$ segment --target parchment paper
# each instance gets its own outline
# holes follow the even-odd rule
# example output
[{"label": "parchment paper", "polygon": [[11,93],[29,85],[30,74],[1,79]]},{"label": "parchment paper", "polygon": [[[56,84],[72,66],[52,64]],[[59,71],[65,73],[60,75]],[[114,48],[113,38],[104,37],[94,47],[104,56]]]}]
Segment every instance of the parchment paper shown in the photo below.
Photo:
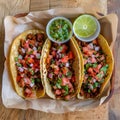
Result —
[{"label": "parchment paper", "polygon": [[[46,11],[32,12],[30,13],[26,16],[21,18],[16,18],[11,16],[7,16],[5,19],[4,23],[5,27],[5,34],[4,49],[4,53],[6,58],[4,70],[3,74],[2,89],[2,100],[4,105],[8,108],[14,108],[25,109],[29,109],[29,108],[41,111],[55,113],[63,113],[73,111],[81,111],[90,109],[96,107],[104,102],[105,98],[109,95],[110,82],[106,87],[101,99],[99,100],[79,100],[75,99],[70,101],[54,100],[49,98],[42,98],[34,100],[25,100],[22,98],[18,96],[13,87],[11,79],[9,74],[8,63],[8,58],[9,48],[11,43],[15,37],[24,31],[30,29],[35,29],[35,28],[44,30],[45,32],[46,23],[47,25],[48,20],[55,16],[64,16],[69,18],[72,19],[80,15],[80,13],[84,13],[85,11],[81,8],[63,8],[61,9],[53,9]],[[117,26],[116,15],[112,14],[104,17],[101,17],[96,14],[95,14],[99,19],[102,26],[101,31],[101,32],[106,38],[110,38],[108,42],[111,46],[113,44],[116,38],[117,28]],[[104,30],[107,29],[107,31]]]}]

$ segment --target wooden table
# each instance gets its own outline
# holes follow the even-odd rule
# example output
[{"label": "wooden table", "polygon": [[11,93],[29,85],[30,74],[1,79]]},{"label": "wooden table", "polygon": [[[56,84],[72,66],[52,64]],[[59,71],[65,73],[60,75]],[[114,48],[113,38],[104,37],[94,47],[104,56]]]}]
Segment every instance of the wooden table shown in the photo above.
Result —
[{"label": "wooden table", "polygon": [[[58,115],[54,114],[46,113],[38,111],[32,110],[26,110],[12,109],[8,109],[3,106],[1,97],[0,98],[0,120],[45,120],[49,119],[50,120],[89,120],[109,120],[107,119],[114,120],[120,120],[120,114],[119,116],[120,106],[120,79],[119,75],[120,71],[120,53],[119,55],[120,47],[120,26],[118,29],[118,33],[115,48],[115,57],[116,71],[117,69],[115,76],[115,93],[109,103],[106,104],[94,109],[90,111],[82,112],[76,112],[61,114]],[[69,0],[69,3],[68,0],[43,0],[11,0],[0,0],[0,29],[0,38],[1,42],[0,47],[0,63],[1,67],[0,72],[1,84],[2,82],[2,76],[4,61],[5,60],[3,51],[4,47],[3,45],[4,41],[4,30],[3,21],[5,16],[10,15],[14,15],[18,13],[21,13],[38,10],[43,10],[51,8],[60,7],[64,5],[64,7],[69,6],[69,7],[78,6],[79,0]],[[120,1],[118,0],[108,0],[108,13],[117,13],[117,14],[120,19]],[[0,85],[0,90],[2,87],[0,83]],[[66,2],[66,4],[63,3]],[[49,5],[48,3],[49,1]]]}]

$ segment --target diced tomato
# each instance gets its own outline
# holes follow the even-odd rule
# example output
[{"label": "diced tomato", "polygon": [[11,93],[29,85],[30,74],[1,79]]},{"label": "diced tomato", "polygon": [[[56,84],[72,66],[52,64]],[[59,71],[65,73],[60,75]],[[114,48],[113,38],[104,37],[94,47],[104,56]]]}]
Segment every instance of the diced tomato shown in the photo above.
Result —
[{"label": "diced tomato", "polygon": [[25,68],[26,64],[25,60],[21,60],[20,63],[22,63],[22,64]]},{"label": "diced tomato", "polygon": [[66,95],[68,96],[65,96],[65,100],[70,100],[71,96],[70,98],[70,95]]},{"label": "diced tomato", "polygon": [[75,58],[74,57],[73,52],[71,50],[68,54],[68,58],[71,59]]},{"label": "diced tomato", "polygon": [[97,62],[95,58],[93,56],[91,59],[91,63],[96,63]]},{"label": "diced tomato", "polygon": [[90,67],[90,69],[89,67],[87,71],[90,73],[94,72],[93,71],[93,68]]},{"label": "diced tomato", "polygon": [[83,47],[82,49],[84,53],[88,53],[89,49],[88,47]]},{"label": "diced tomato", "polygon": [[71,82],[75,82],[76,80],[74,75],[73,77],[72,75]]},{"label": "diced tomato", "polygon": [[69,91],[71,93],[72,93],[74,89],[73,90],[73,86],[72,86]]},{"label": "diced tomato", "polygon": [[90,50],[86,53],[88,56],[92,56],[95,51],[94,50]]},{"label": "diced tomato", "polygon": [[96,74],[93,70],[94,69],[90,67],[89,69],[88,67],[88,71],[87,69],[88,73],[90,73],[90,75],[94,77]]},{"label": "diced tomato", "polygon": [[26,88],[24,92],[24,95],[27,97],[31,97],[32,93],[32,90],[28,88]]},{"label": "diced tomato", "polygon": [[63,93],[67,92],[63,89],[60,91]]},{"label": "diced tomato", "polygon": [[27,40],[24,45],[24,48],[29,48],[29,44]]},{"label": "diced tomato", "polygon": [[28,62],[30,63],[34,63],[34,59],[32,58],[28,58]]},{"label": "diced tomato", "polygon": [[34,52],[33,50],[33,55],[36,55],[37,53],[36,49]]},{"label": "diced tomato", "polygon": [[46,60],[47,64],[50,64],[51,60],[53,57],[52,55],[49,55]]},{"label": "diced tomato", "polygon": [[84,90],[82,88],[80,91],[80,95],[83,96],[84,96]]},{"label": "diced tomato", "polygon": [[58,66],[55,70],[54,68],[54,74],[58,75],[59,74],[59,70],[60,70]]},{"label": "diced tomato", "polygon": [[100,63],[96,68],[93,68],[96,73],[99,73],[100,69],[102,66]]},{"label": "diced tomato", "polygon": [[61,47],[62,47],[62,48],[61,52],[64,53],[65,53],[68,48],[64,43]]},{"label": "diced tomato", "polygon": [[101,61],[105,59],[105,56],[103,54],[100,58]]},{"label": "diced tomato", "polygon": [[20,88],[21,87],[24,87],[25,85],[24,80],[22,78],[19,83]]},{"label": "diced tomato", "polygon": [[18,81],[16,82],[20,82],[21,78],[21,76],[17,76],[16,80]]},{"label": "diced tomato", "polygon": [[31,83],[31,82],[29,78],[24,78],[24,81],[26,85],[30,85]]},{"label": "diced tomato", "polygon": [[54,51],[51,52],[51,53],[53,56],[54,58],[56,56],[56,52]]},{"label": "diced tomato", "polygon": [[97,67],[99,69],[99,71],[102,66],[100,63]]},{"label": "diced tomato", "polygon": [[63,66],[62,71],[65,76],[68,71],[68,68],[64,67]]},{"label": "diced tomato", "polygon": [[71,82],[68,83],[68,88],[71,88],[69,89],[73,88],[73,84],[72,86]]},{"label": "diced tomato", "polygon": [[69,57],[68,56],[64,56],[60,61],[63,63],[67,63],[69,59]]},{"label": "diced tomato", "polygon": [[64,86],[68,84],[70,83],[68,82],[70,82],[68,78],[64,77],[62,79],[62,85]]},{"label": "diced tomato", "polygon": [[55,89],[55,94],[57,95],[61,95],[62,91],[61,93],[61,90],[57,89],[56,91]]},{"label": "diced tomato", "polygon": [[93,40],[92,43],[96,45],[98,44],[97,40]]}]

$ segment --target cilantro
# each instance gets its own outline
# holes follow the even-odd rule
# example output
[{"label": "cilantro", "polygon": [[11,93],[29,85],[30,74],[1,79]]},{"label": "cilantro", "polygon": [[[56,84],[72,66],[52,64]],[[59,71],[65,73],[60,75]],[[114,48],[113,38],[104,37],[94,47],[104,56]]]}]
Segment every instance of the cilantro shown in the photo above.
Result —
[{"label": "cilantro", "polygon": [[29,71],[33,76],[34,74],[34,73],[33,69],[29,69]]},{"label": "cilantro", "polygon": [[93,64],[89,63],[85,65],[85,69],[87,70],[88,68],[92,66],[92,65]]},{"label": "cilantro", "polygon": [[97,67],[97,63],[95,63],[92,65],[95,69]]},{"label": "cilantro", "polygon": [[56,87],[60,89],[61,87],[62,86],[58,83],[56,83]]},{"label": "cilantro", "polygon": [[89,75],[88,80],[92,80],[92,76],[91,78]]},{"label": "cilantro", "polygon": [[21,67],[23,66],[19,63],[17,63],[18,68],[19,67]]},{"label": "cilantro", "polygon": [[62,80],[59,78],[58,78],[56,83],[56,87],[58,88],[62,88],[61,87]]},{"label": "cilantro", "polygon": [[93,85],[94,88],[97,88],[100,84],[101,83],[95,82]]},{"label": "cilantro", "polygon": [[90,91],[92,90],[88,89],[88,93],[92,92]]},{"label": "cilantro", "polygon": [[69,70],[66,74],[66,76],[71,77],[72,76],[72,72],[70,71]]},{"label": "cilantro", "polygon": [[98,75],[97,73],[97,76],[99,79],[103,77],[103,74],[99,73]]},{"label": "cilantro", "polygon": [[35,79],[36,82],[40,82],[42,80],[38,78]]},{"label": "cilantro", "polygon": [[107,63],[106,65],[101,68],[100,71],[104,71],[102,72],[106,73],[109,66]]},{"label": "cilantro", "polygon": [[34,52],[33,51],[32,49],[29,53],[28,51],[28,55],[30,55]]},{"label": "cilantro", "polygon": [[18,61],[18,57],[16,57],[14,59],[16,63]]},{"label": "cilantro", "polygon": [[35,83],[35,79],[33,78],[31,78],[31,82],[34,83]]},{"label": "cilantro", "polygon": [[64,96],[68,95],[69,91],[68,85],[64,86],[61,87],[65,90]]}]

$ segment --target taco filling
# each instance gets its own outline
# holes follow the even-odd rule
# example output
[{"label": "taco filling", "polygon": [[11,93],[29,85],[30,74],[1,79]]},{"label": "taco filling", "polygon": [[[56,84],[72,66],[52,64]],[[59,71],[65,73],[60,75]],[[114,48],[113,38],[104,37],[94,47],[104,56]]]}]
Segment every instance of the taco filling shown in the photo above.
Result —
[{"label": "taco filling", "polygon": [[88,43],[87,41],[87,43],[85,42],[77,41],[80,48],[82,52],[84,61],[84,76],[82,86],[80,92],[80,96],[83,96],[85,98],[93,98],[97,96],[100,92],[100,88],[107,74],[107,69],[108,71],[109,66],[106,61],[106,55],[102,50],[97,40],[93,40],[93,41]]},{"label": "taco filling", "polygon": [[14,58],[17,71],[17,76],[16,80],[19,87],[23,88],[23,93],[25,97],[29,97],[34,96],[34,95],[33,91],[42,90],[43,88],[40,75],[40,60],[42,48],[44,41],[44,34],[42,33],[37,33],[35,34],[29,33],[26,37],[25,39],[20,39],[20,44],[18,48],[18,56],[14,56],[16,57]]},{"label": "taco filling", "polygon": [[52,88],[53,93],[54,93],[56,98],[59,99],[63,98],[61,99],[69,100],[74,93],[75,91],[75,73],[72,67],[72,65],[75,59],[74,56],[73,52],[72,52],[68,46],[68,45],[65,44],[59,45],[55,43],[52,43],[49,54],[47,57],[46,62],[47,66],[46,66],[47,72],[47,74],[48,72],[47,77]]}]

